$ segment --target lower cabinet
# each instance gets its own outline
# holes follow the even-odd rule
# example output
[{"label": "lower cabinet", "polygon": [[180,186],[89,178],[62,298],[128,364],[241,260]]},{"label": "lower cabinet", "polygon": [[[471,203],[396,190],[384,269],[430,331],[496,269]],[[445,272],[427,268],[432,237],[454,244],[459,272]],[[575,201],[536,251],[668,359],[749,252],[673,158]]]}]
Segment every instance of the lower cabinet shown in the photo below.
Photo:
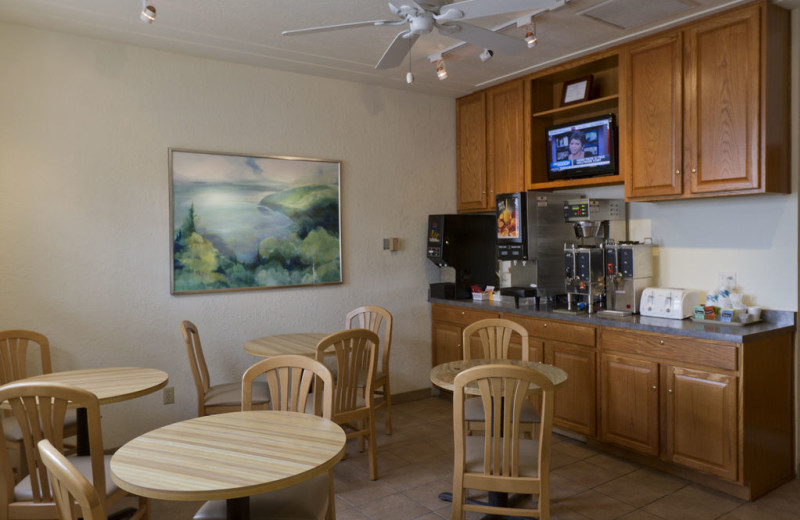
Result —
[{"label": "lower cabinet", "polygon": [[498,318],[500,314],[496,312],[480,311],[454,306],[432,304],[432,366],[452,361],[463,359],[462,333],[465,326],[476,321],[489,318]]}]

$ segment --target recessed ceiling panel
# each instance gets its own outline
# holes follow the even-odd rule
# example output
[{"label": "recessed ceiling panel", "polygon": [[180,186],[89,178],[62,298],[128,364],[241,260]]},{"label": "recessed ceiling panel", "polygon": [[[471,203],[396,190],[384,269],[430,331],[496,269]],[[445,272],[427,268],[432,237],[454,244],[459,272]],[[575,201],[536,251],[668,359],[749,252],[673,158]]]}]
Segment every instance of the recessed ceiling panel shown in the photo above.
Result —
[{"label": "recessed ceiling panel", "polygon": [[679,14],[696,6],[693,2],[686,0],[663,0],[653,1],[631,0],[607,0],[590,8],[577,13],[608,24],[624,29],[629,29],[648,25]]}]

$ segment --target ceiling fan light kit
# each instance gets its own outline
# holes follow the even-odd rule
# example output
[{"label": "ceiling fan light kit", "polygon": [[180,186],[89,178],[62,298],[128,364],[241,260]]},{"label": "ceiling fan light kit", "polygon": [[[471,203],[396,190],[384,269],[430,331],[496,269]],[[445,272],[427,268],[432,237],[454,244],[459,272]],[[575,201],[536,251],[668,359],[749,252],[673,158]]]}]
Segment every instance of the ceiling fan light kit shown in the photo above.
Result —
[{"label": "ceiling fan light kit", "polygon": [[151,0],[143,0],[142,9],[140,13],[140,20],[151,25],[155,20],[157,14],[156,9]]},{"label": "ceiling fan light kit", "polygon": [[[288,36],[367,26],[395,26],[408,24],[408,28],[397,34],[375,66],[376,69],[388,69],[400,66],[418,37],[431,33],[435,27],[442,35],[464,42],[454,47],[429,56],[429,60],[437,63],[437,77],[441,80],[448,77],[441,54],[465,44],[471,44],[484,49],[479,56],[482,62],[486,62],[497,52],[504,54],[515,54],[536,45],[535,29],[527,31],[525,41],[497,32],[513,25],[521,26],[518,21],[493,29],[489,29],[463,22],[472,19],[528,11],[527,20],[529,25],[534,15],[546,10],[551,10],[565,5],[565,0],[463,0],[452,3],[445,3],[441,0],[388,0],[389,9],[401,20],[375,20],[283,31],[282,34]],[[411,84],[414,76],[408,73],[405,81]]]}]

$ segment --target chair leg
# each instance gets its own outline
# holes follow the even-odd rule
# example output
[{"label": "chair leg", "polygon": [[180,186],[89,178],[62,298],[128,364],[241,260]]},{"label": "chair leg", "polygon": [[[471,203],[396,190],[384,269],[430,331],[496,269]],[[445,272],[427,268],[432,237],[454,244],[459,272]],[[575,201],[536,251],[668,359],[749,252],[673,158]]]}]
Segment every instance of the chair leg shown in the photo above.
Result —
[{"label": "chair leg", "polygon": [[451,520],[464,520],[464,512],[463,508],[464,502],[463,473],[456,472],[454,476],[452,499],[452,509]]},{"label": "chair leg", "polygon": [[[365,436],[361,434],[358,438],[358,449],[360,453],[363,453],[365,449]],[[358,421],[358,430],[363,431],[367,429],[367,426],[364,419]],[[372,436],[370,439],[370,445],[372,441]]]},{"label": "chair leg", "polygon": [[371,480],[377,480],[378,476],[377,459],[376,434],[375,429],[375,419],[374,410],[370,407],[369,414],[369,441],[368,439],[369,447],[369,454],[370,476]]},{"label": "chair leg", "polygon": [[383,392],[384,390],[384,395],[383,395],[386,406],[386,412],[385,431],[387,435],[391,435],[392,433],[391,403],[391,398],[390,385],[389,380],[387,375],[384,385]]}]

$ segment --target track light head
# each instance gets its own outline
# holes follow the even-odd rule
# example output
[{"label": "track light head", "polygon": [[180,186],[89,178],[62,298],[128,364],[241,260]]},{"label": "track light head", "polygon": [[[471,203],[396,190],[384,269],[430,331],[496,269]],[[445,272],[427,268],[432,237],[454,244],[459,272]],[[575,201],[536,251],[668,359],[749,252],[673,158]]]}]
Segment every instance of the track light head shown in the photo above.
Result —
[{"label": "track light head", "polygon": [[492,50],[488,49],[484,49],[484,50],[479,56],[479,57],[482,62],[486,62],[490,60],[493,57],[494,53]]},{"label": "track light head", "polygon": [[536,46],[538,39],[535,33],[535,25],[529,25],[525,37],[525,41],[528,47],[528,48],[532,48]]},{"label": "track light head", "polygon": [[437,63],[436,73],[439,80],[444,80],[448,77],[444,62],[444,60],[439,60]]},{"label": "track light head", "polygon": [[146,23],[150,24],[154,22],[157,14],[156,9],[151,0],[143,0],[143,4],[142,9],[140,15],[140,20]]}]

